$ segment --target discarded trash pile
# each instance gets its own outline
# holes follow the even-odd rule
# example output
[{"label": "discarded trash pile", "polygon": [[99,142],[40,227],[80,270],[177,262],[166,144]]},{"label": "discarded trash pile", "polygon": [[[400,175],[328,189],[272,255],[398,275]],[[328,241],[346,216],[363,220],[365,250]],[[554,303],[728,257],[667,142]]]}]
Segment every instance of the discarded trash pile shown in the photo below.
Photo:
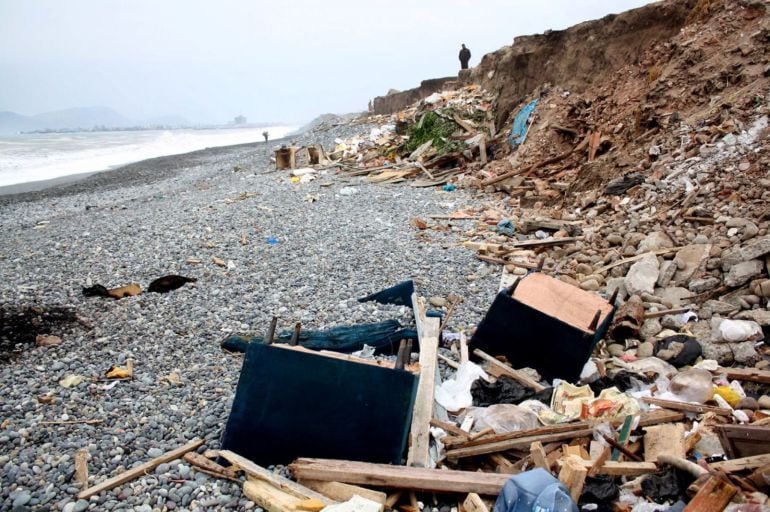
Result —
[{"label": "discarded trash pile", "polygon": [[[417,330],[400,330],[397,322],[301,333],[299,328],[276,336],[274,321],[265,337],[227,337],[222,347],[247,353],[220,450],[192,454],[204,441],[196,441],[78,493],[82,500],[136,477],[162,463],[181,458],[208,474],[236,481],[245,472],[244,494],[267,511],[408,509],[458,505],[478,511],[489,510],[496,495],[495,511],[592,509],[659,510],[658,504],[692,510],[738,510],[744,505],[769,506],[770,473],[770,371],[724,367],[702,356],[701,346],[691,335],[669,333],[656,344],[656,355],[628,352],[610,356],[595,348],[605,336],[634,331],[629,300],[616,312],[615,302],[536,271],[503,286],[469,341],[461,334],[442,332],[440,315],[428,309],[410,281],[360,299],[412,306]],[[724,319],[720,331],[729,339],[744,333],[757,342],[764,334],[751,323]],[[287,463],[295,482],[261,467]],[[438,363],[456,370],[451,378],[443,379]],[[419,349],[418,364],[412,364],[411,346]],[[375,350],[397,356],[374,359]],[[365,349],[371,339],[376,347]]]}]

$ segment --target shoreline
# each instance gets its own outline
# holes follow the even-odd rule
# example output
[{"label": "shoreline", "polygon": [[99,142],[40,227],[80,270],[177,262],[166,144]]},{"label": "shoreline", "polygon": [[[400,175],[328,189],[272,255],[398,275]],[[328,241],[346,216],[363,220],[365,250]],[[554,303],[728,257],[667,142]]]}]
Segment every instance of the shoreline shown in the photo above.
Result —
[{"label": "shoreline", "polygon": [[256,150],[272,143],[280,143],[295,137],[302,137],[301,133],[266,142],[260,141],[223,146],[209,147],[185,153],[166,155],[132,162],[101,170],[71,174],[50,179],[0,186],[0,206],[17,202],[30,201],[42,198],[52,198],[100,189],[110,190],[127,186],[154,183],[175,176],[185,168],[200,163],[200,158],[208,158],[229,155],[233,153],[252,149]]}]

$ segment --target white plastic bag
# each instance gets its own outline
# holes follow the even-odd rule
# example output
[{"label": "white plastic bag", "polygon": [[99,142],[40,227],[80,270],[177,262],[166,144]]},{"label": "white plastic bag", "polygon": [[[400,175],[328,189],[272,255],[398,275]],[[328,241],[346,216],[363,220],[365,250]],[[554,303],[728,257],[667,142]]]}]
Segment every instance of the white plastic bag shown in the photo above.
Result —
[{"label": "white plastic bag", "polygon": [[473,399],[470,391],[473,382],[479,378],[489,379],[482,368],[470,361],[467,361],[461,364],[456,373],[455,378],[444,381],[441,385],[436,387],[435,394],[435,400],[448,411],[455,412],[462,410],[473,405]]}]

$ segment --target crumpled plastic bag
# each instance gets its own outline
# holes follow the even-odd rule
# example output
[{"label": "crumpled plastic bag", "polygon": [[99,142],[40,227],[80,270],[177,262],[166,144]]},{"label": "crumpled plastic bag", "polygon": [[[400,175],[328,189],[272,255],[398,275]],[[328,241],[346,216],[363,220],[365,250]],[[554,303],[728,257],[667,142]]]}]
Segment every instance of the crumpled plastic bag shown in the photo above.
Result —
[{"label": "crumpled plastic bag", "polygon": [[730,342],[755,341],[763,339],[763,332],[761,326],[754,321],[742,320],[723,319],[719,325],[719,332],[723,341]]},{"label": "crumpled plastic bag", "polygon": [[569,421],[569,418],[561,414],[557,413],[544,403],[538,400],[530,399],[517,404],[521,407],[531,411],[532,412],[537,415],[539,421],[544,425],[551,425],[563,423]]},{"label": "crumpled plastic bag", "polygon": [[469,360],[459,366],[454,379],[449,379],[445,381],[439,386],[436,387],[435,394],[435,400],[448,411],[455,412],[462,410],[473,405],[473,398],[471,392],[472,383],[479,378],[488,379],[487,375],[482,368]]},{"label": "crumpled plastic bag", "polygon": [[701,369],[691,369],[679,373],[671,378],[669,385],[669,392],[676,396],[679,400],[703,404],[712,398],[714,391],[714,387],[712,381],[712,375],[709,371]]},{"label": "crumpled plastic bag", "polygon": [[73,374],[69,374],[59,381],[59,384],[63,387],[68,388],[77,386],[84,381],[85,378],[81,375]]},{"label": "crumpled plastic bag", "polygon": [[677,373],[677,369],[672,365],[656,357],[647,357],[638,359],[632,362],[626,362],[618,358],[613,358],[612,360],[618,367],[638,373],[653,373],[664,376],[672,375]]},{"label": "crumpled plastic bag", "polygon": [[473,431],[479,432],[488,428],[492,428],[496,434],[500,434],[533,429],[539,427],[538,418],[533,412],[523,407],[512,404],[497,404],[484,408],[474,407],[468,407],[458,419],[462,422],[468,417],[474,418]]}]

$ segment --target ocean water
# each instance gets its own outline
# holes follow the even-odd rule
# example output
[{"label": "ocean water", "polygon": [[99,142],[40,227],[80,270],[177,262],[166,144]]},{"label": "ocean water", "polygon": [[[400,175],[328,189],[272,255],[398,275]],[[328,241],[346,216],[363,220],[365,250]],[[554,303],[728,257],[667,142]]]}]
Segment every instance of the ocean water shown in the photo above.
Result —
[{"label": "ocean water", "polygon": [[155,157],[186,153],[200,149],[263,141],[262,132],[268,129],[271,141],[280,138],[297,129],[291,125],[259,128],[188,130],[163,130],[32,134],[0,136],[0,187],[63,177],[69,175],[106,170],[129,163]]}]

